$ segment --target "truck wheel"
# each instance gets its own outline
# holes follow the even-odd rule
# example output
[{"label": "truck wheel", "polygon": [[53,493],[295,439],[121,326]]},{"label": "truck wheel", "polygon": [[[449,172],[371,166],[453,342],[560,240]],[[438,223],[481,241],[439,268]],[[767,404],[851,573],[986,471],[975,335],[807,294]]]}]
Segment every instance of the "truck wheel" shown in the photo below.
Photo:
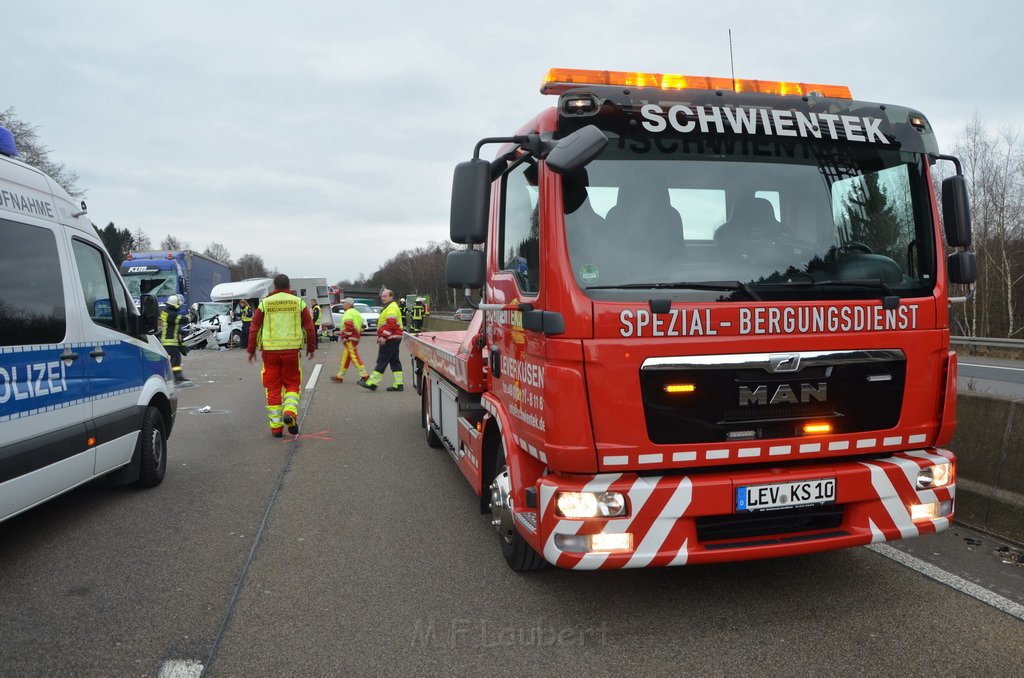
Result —
[{"label": "truck wheel", "polygon": [[152,487],[162,483],[166,470],[166,438],[163,418],[157,407],[149,406],[145,412],[140,432],[139,447],[140,460],[138,486],[143,487]]},{"label": "truck wheel", "polygon": [[241,344],[242,340],[242,336],[240,330],[234,330],[231,334],[227,345],[231,348],[238,348]]},{"label": "truck wheel", "polygon": [[498,532],[502,555],[511,569],[517,572],[533,571],[545,568],[546,562],[525,540],[515,528],[511,505],[511,483],[503,443],[499,443],[495,458],[495,475],[490,485],[491,503],[491,523]]},{"label": "truck wheel", "polygon": [[429,416],[427,399],[428,395],[425,390],[421,396],[421,425],[425,430],[426,441],[429,447],[437,449],[442,447],[442,442],[436,433]]}]

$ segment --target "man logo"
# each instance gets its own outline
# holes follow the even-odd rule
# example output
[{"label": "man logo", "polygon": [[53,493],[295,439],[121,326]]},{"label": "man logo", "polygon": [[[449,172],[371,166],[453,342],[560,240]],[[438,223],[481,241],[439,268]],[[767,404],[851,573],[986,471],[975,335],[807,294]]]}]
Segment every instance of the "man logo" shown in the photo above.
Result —
[{"label": "man logo", "polygon": [[800,362],[801,356],[797,353],[792,353],[788,354],[771,354],[769,357],[769,366],[768,371],[772,373],[791,372],[795,372],[800,370]]},{"label": "man logo", "polygon": [[808,403],[812,401],[825,402],[827,398],[827,382],[819,382],[816,386],[808,383],[802,383],[794,387],[785,383],[777,386],[769,397],[769,387],[765,385],[760,385],[752,389],[747,386],[739,386],[739,406],[793,404]]}]

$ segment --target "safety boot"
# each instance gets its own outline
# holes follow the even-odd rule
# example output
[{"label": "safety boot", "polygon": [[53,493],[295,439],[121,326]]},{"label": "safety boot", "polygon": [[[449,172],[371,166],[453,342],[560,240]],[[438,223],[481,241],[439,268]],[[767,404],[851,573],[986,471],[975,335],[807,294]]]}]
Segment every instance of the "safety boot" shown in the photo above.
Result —
[{"label": "safety boot", "polygon": [[387,387],[385,391],[392,392],[400,392],[404,391],[404,384],[399,384],[397,385],[392,385]]},{"label": "safety boot", "polygon": [[289,433],[293,435],[297,435],[299,431],[296,415],[289,413],[285,413],[283,419],[284,424],[287,426]]}]

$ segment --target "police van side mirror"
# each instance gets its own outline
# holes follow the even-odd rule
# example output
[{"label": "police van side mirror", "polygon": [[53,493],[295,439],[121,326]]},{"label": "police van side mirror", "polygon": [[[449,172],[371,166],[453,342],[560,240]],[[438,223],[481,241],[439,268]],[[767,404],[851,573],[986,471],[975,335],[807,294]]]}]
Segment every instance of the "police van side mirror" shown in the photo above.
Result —
[{"label": "police van side mirror", "polygon": [[490,197],[491,175],[491,163],[478,157],[458,164],[455,169],[452,189],[450,219],[450,239],[457,244],[480,244],[486,242]]},{"label": "police van side mirror", "polygon": [[140,334],[153,334],[157,331],[159,320],[159,305],[155,296],[150,294],[143,294],[140,298]]}]

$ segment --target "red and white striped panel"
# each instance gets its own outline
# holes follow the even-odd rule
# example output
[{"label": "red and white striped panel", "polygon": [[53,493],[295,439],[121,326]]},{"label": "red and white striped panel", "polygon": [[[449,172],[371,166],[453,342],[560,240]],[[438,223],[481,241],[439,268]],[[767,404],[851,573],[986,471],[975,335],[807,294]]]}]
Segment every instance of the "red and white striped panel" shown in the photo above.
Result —
[{"label": "red and white striped panel", "polygon": [[[548,475],[539,481],[540,541],[544,558],[556,566],[573,569],[599,569],[665,566],[785,556],[830,550],[940,531],[949,527],[951,517],[911,521],[909,505],[953,500],[956,486],[927,490],[914,489],[919,469],[954,458],[950,452],[935,449],[898,453],[884,459],[867,462],[841,461],[801,467],[770,475],[770,483],[823,477],[836,477],[837,502],[844,505],[843,523],[837,528],[801,534],[795,539],[775,538],[771,535],[701,544],[697,538],[696,517],[733,515],[737,487],[766,483],[765,471],[720,472],[685,476],[641,476],[631,473],[607,473],[589,477]],[[578,520],[565,519],[557,515],[553,497],[558,490],[581,491],[617,491],[626,495],[630,510],[627,517]],[[633,535],[633,551],[610,553],[576,553],[559,550],[555,536],[627,532]]]}]

